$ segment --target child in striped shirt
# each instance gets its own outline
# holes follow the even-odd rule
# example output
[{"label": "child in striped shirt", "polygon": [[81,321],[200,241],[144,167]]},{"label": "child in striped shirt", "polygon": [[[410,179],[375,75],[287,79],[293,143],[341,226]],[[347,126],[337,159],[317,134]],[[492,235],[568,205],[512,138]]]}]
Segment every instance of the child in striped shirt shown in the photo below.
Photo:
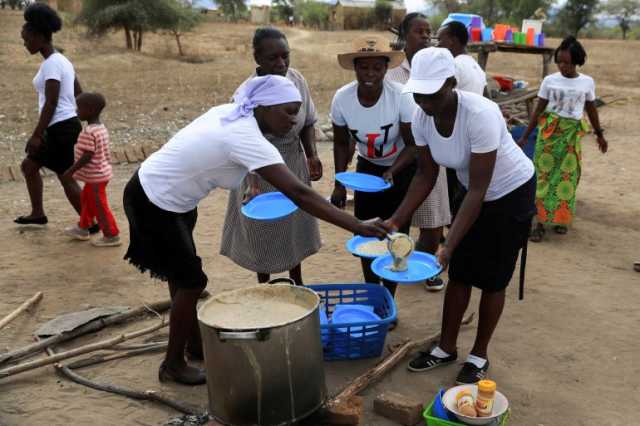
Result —
[{"label": "child in striped shirt", "polygon": [[89,229],[96,219],[104,236],[91,242],[95,246],[102,247],[117,246],[121,244],[118,227],[109,206],[106,194],[106,187],[112,176],[111,158],[109,144],[109,137],[107,129],[100,121],[100,114],[106,105],[106,101],[102,95],[97,93],[83,93],[76,98],[78,118],[82,121],[86,121],[87,125],[79,135],[74,151],[75,163],[65,172],[65,176],[74,178],[85,183],[81,195],[81,209],[80,220],[77,225],[68,228],[64,231],[74,239],[83,240],[90,240]]}]

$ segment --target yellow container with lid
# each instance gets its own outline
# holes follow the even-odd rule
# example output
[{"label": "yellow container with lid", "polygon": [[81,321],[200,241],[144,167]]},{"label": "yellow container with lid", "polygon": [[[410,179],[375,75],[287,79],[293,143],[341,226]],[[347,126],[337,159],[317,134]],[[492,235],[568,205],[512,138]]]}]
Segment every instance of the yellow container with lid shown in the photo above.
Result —
[{"label": "yellow container with lid", "polygon": [[482,380],[477,383],[478,391],[476,401],[476,407],[477,413],[479,417],[486,417],[492,415],[494,399],[497,386],[495,382],[491,380]]}]

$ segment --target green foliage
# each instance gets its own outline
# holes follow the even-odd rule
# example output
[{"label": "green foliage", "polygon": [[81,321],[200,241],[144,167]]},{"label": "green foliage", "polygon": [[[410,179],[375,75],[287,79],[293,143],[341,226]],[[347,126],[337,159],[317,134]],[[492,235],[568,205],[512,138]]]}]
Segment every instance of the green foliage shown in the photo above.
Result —
[{"label": "green foliage", "polygon": [[387,0],[376,0],[375,3],[373,12],[377,23],[379,26],[383,26],[391,22],[392,12],[392,4]]},{"label": "green foliage", "polygon": [[110,31],[124,30],[128,48],[140,50],[142,46],[142,37],[144,32],[162,30],[169,31],[175,34],[190,30],[197,25],[200,20],[200,15],[177,0],[84,0],[83,9],[77,20],[87,26],[90,34],[101,36]]},{"label": "green foliage", "polygon": [[315,28],[320,29],[326,28],[329,17],[329,7],[327,4],[318,2],[313,0],[307,0],[301,2],[297,5],[299,13],[302,18],[305,25]]},{"label": "green foliage", "polygon": [[216,2],[219,6],[226,19],[235,22],[244,17],[248,14],[248,10],[246,4],[241,0],[216,0]]},{"label": "green foliage", "polygon": [[293,16],[295,13],[294,4],[292,0],[272,0],[271,6],[271,11],[272,17],[276,20],[281,20],[287,22],[289,16]]},{"label": "green foliage", "polygon": [[581,29],[582,29],[593,21],[595,13],[599,10],[599,0],[567,0],[567,1],[558,14],[557,18],[558,24],[564,31],[564,35],[570,34],[571,35],[577,36]]}]

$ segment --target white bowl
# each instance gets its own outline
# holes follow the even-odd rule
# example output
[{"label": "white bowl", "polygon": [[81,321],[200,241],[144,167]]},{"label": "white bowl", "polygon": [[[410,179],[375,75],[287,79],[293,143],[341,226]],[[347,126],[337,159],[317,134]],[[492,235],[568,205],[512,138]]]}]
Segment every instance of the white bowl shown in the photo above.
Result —
[{"label": "white bowl", "polygon": [[477,398],[477,385],[461,385],[448,389],[443,396],[442,401],[444,406],[457,417],[457,419],[466,424],[471,425],[486,425],[491,423],[496,419],[503,415],[507,410],[509,406],[507,398],[503,394],[496,390],[492,413],[492,415],[487,417],[469,417],[462,414],[457,411],[456,395],[463,390],[468,390],[472,393],[474,400]]}]

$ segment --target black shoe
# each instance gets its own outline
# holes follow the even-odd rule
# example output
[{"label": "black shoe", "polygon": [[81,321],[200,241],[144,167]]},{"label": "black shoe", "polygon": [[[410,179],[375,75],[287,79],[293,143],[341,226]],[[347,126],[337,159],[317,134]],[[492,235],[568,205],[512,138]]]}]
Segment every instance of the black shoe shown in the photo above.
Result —
[{"label": "black shoe", "polygon": [[475,364],[469,362],[465,362],[456,379],[456,383],[460,385],[469,384],[475,384],[481,380],[486,378],[489,365],[489,361],[487,360],[482,368],[478,368]]},{"label": "black shoe", "polygon": [[439,291],[443,289],[445,285],[443,280],[438,276],[434,277],[425,281],[425,288],[426,290],[431,292],[435,292]]},{"label": "black shoe", "polygon": [[38,218],[32,218],[25,216],[20,216],[15,219],[14,218],[14,223],[21,225],[30,225],[43,226],[47,224],[48,220],[47,216],[43,216]]},{"label": "black shoe", "polygon": [[96,234],[100,232],[100,228],[98,223],[95,224],[88,228],[89,234],[92,235]]},{"label": "black shoe", "polygon": [[457,360],[457,354],[453,354],[445,358],[440,358],[430,354],[429,352],[419,352],[419,355],[411,361],[409,363],[407,367],[409,371],[416,372],[425,372],[434,368],[452,363]]},{"label": "black shoe", "polygon": [[178,383],[192,386],[206,384],[206,376],[203,369],[191,366],[187,366],[179,372],[174,371],[167,367],[164,362],[160,365],[158,376],[160,382],[172,381]]}]

